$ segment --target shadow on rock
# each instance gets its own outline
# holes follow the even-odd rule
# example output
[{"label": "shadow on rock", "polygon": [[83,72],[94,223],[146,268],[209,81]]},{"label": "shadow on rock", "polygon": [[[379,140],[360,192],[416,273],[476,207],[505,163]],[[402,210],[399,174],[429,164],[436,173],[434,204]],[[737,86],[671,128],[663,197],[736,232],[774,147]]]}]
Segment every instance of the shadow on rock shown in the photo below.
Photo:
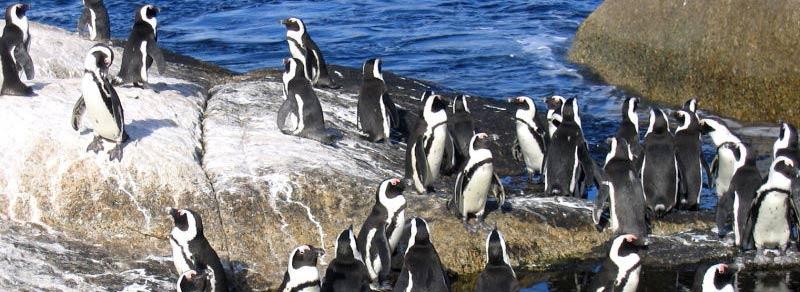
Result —
[{"label": "shadow on rock", "polygon": [[167,119],[148,119],[144,120],[135,120],[130,123],[126,125],[126,131],[130,137],[129,142],[133,142],[138,141],[150,135],[157,130],[163,128],[176,127],[177,125],[173,120]]}]

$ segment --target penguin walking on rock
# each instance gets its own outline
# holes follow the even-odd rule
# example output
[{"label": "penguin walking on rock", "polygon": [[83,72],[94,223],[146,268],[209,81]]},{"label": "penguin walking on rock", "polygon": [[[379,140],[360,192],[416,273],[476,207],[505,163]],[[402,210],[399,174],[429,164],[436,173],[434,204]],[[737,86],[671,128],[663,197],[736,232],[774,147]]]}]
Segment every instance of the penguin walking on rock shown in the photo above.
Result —
[{"label": "penguin walking on rock", "polygon": [[358,251],[362,255],[369,274],[371,290],[384,290],[390,288],[388,276],[391,270],[391,256],[402,235],[406,202],[403,195],[404,185],[400,179],[389,179],[382,182],[376,192],[376,202],[370,214],[362,225],[357,238]]},{"label": "penguin walking on rock", "polygon": [[369,288],[370,280],[366,266],[362,260],[362,256],[357,247],[356,241],[352,229],[352,225],[349,228],[341,232],[335,243],[336,257],[328,266],[326,271],[324,280],[321,287],[321,292],[370,292]]},{"label": "penguin walking on rock", "polygon": [[5,25],[0,43],[0,61],[2,62],[3,74],[3,82],[0,91],[1,95],[28,96],[33,95],[33,89],[21,82],[18,71],[23,71],[29,81],[35,77],[35,71],[33,61],[29,54],[31,38],[29,31],[29,22],[26,14],[29,8],[27,4],[17,3],[7,7],[5,15]]},{"label": "penguin walking on rock", "polygon": [[399,278],[393,290],[395,292],[449,292],[450,290],[448,279],[437,252],[430,238],[430,232],[427,222],[421,218],[413,218],[411,221],[411,230],[407,249],[405,253],[403,265]]},{"label": "penguin walking on rock", "polygon": [[639,105],[639,99],[634,97],[627,97],[623,103],[622,108],[622,121],[616,135],[619,138],[624,139],[626,143],[630,146],[633,154],[633,162],[639,162],[642,154],[642,148],[639,137],[639,117],[637,112]]},{"label": "penguin walking on rock", "polygon": [[679,172],[673,135],[669,128],[669,122],[665,113],[659,109],[655,108],[650,110],[649,126],[645,137],[641,173],[641,180],[648,208],[659,217],[663,216],[676,206],[679,188]]},{"label": "penguin walking on rock", "polygon": [[303,21],[297,18],[288,18],[280,21],[287,28],[286,36],[292,58],[300,60],[304,68],[304,73],[306,77],[314,87],[338,88],[331,78],[328,71],[327,66],[320,49],[310,36]]},{"label": "penguin walking on rock", "polygon": [[[674,144],[680,179],[679,188],[680,208],[690,210],[697,210],[699,206],[702,189],[703,179],[702,173],[705,169],[710,178],[707,164],[702,154],[702,145],[699,120],[695,112],[684,110],[679,110],[672,113],[679,124],[674,133]],[[693,99],[686,104],[696,104]]]},{"label": "penguin walking on rock", "polygon": [[697,270],[692,291],[703,292],[732,292],[736,291],[735,276],[736,272],[735,268],[723,263],[709,266],[703,266]]},{"label": "penguin walking on rock", "polygon": [[285,70],[283,74],[283,79],[285,99],[278,112],[277,117],[277,124],[279,129],[286,135],[293,135],[310,139],[329,145],[335,142],[334,137],[326,132],[325,123],[320,102],[309,82],[303,75],[303,67],[299,60],[292,58],[288,58],[284,60]]},{"label": "penguin walking on rock", "polygon": [[319,272],[317,268],[317,262],[319,257],[325,254],[324,250],[308,245],[297,246],[290,254],[287,263],[287,268],[282,282],[277,291],[286,292],[316,292],[321,290]]},{"label": "penguin walking on rock", "polygon": [[555,131],[548,146],[548,152],[545,159],[545,193],[552,196],[568,196],[583,197],[586,179],[599,181],[595,176],[595,170],[596,166],[589,155],[588,146],[583,136],[576,98],[566,100],[561,111],[562,121]]},{"label": "penguin walking on rock", "polygon": [[779,254],[787,250],[792,234],[792,226],[799,224],[798,213],[792,194],[792,181],[798,178],[798,170],[792,159],[780,155],[772,162],[768,177],[756,192],[755,198],[745,228],[745,237],[741,247],[745,250],[757,249],[760,253],[770,250],[778,250]]},{"label": "penguin walking on rock", "polygon": [[467,100],[469,96],[465,95],[459,95],[454,98],[452,105],[453,110],[451,114],[448,118],[448,136],[454,147],[454,155],[451,155],[451,161],[444,171],[445,174],[450,175],[461,169],[467,161],[469,157],[470,145],[470,141],[476,132],[475,128],[475,124],[470,111]]},{"label": "penguin walking on rock", "polygon": [[593,210],[593,219],[596,224],[601,225],[601,216],[607,201],[609,199],[610,217],[610,229],[616,234],[632,234],[638,237],[643,237],[649,234],[649,226],[646,214],[647,210],[642,185],[633,162],[633,153],[625,138],[611,137],[608,142],[612,147],[606,157],[604,168],[604,175],[605,181],[601,182],[598,194],[595,200],[595,206]]},{"label": "penguin walking on rock", "polygon": [[641,257],[639,253],[647,248],[645,241],[637,236],[630,234],[625,235],[620,235],[614,238],[606,260],[604,261],[600,272],[594,276],[590,285],[589,291],[616,291],[633,292],[637,290],[640,278],[641,266]]},{"label": "penguin walking on rock", "polygon": [[414,130],[408,137],[406,153],[406,178],[410,180],[418,193],[422,194],[433,191],[432,184],[439,179],[444,162],[451,159],[455,147],[449,138],[448,131],[448,120],[446,110],[448,103],[445,98],[427,90],[422,96],[423,108]]},{"label": "penguin walking on rock", "polygon": [[702,133],[709,136],[717,149],[716,155],[712,162],[711,171],[713,179],[713,183],[718,198],[721,198],[728,188],[733,174],[733,167],[735,159],[733,152],[729,149],[721,146],[727,142],[741,143],[741,140],[728,128],[724,122],[718,119],[706,117],[700,120],[701,130]]},{"label": "penguin walking on rock", "polygon": [[145,5],[136,10],[134,24],[124,49],[122,61],[119,73],[115,80],[115,85],[128,84],[133,84],[134,87],[143,88],[149,88],[149,82],[148,71],[152,64],[156,64],[159,74],[164,74],[166,66],[163,54],[157,43],[157,16],[159,9],[152,5]]},{"label": "penguin walking on rock", "polygon": [[360,131],[367,135],[367,139],[373,142],[377,142],[382,141],[389,142],[392,129],[397,128],[399,123],[399,116],[395,105],[390,96],[382,75],[382,61],[379,59],[370,59],[365,62],[363,68],[363,80],[358,99],[357,112],[357,125]]},{"label": "penguin walking on rock", "polygon": [[515,114],[516,137],[512,152],[516,160],[525,162],[527,173],[532,177],[543,173],[543,168],[549,137],[547,133],[547,129],[537,117],[535,105],[532,98],[522,96],[509,100],[517,106]]},{"label": "penguin walking on rock", "polygon": [[515,292],[520,290],[520,286],[510,262],[505,241],[503,235],[495,228],[488,236],[486,240],[486,264],[484,269],[479,276],[477,282],[476,292]]},{"label": "penguin walking on rock", "polygon": [[119,96],[108,78],[108,71],[114,59],[114,54],[110,47],[103,44],[98,44],[91,48],[84,61],[84,75],[81,82],[81,89],[82,95],[73,107],[72,126],[74,130],[78,130],[81,117],[88,109],[88,116],[93,123],[94,139],[87,147],[87,151],[92,151],[96,153],[103,150],[103,140],[112,142],[117,145],[108,152],[109,160],[116,160],[121,161],[123,154],[123,148],[129,138],[125,130],[123,108]]},{"label": "penguin walking on rock", "polygon": [[746,222],[756,193],[762,182],[762,178],[756,163],[756,154],[750,152],[745,144],[740,142],[725,142],[722,146],[733,153],[735,161],[733,174],[729,188],[719,201],[717,205],[716,214],[716,219],[718,234],[721,238],[725,236],[729,230],[727,226],[732,217],[733,220],[734,242],[736,246],[741,246],[743,236]]},{"label": "penguin walking on rock", "polygon": [[[228,291],[226,275],[220,260],[216,252],[210,245],[204,235],[203,225],[201,216],[192,210],[182,209],[166,208],[173,220],[174,224],[169,236],[170,243],[172,250],[174,264],[178,273],[183,279],[179,279],[178,285],[180,286],[182,281],[187,280],[195,285],[199,285],[196,280],[201,278],[201,275],[205,275],[204,278],[209,280],[208,284],[210,289],[206,289],[206,291]],[[194,275],[189,271],[195,271]]]},{"label": "penguin walking on rock", "polygon": [[488,193],[492,190],[494,186],[499,186],[499,191],[495,195],[498,199],[500,207],[504,204],[505,198],[505,194],[499,177],[494,173],[493,160],[492,154],[488,147],[488,135],[484,133],[480,133],[473,136],[470,143],[469,159],[459,173],[457,177],[455,188],[452,199],[448,205],[462,220],[466,226],[470,216],[474,216],[479,223],[483,223],[486,204]]},{"label": "penguin walking on rock", "polygon": [[82,36],[86,36],[90,41],[107,41],[111,39],[110,24],[109,16],[103,0],[83,0],[84,8],[77,24],[77,30]]}]

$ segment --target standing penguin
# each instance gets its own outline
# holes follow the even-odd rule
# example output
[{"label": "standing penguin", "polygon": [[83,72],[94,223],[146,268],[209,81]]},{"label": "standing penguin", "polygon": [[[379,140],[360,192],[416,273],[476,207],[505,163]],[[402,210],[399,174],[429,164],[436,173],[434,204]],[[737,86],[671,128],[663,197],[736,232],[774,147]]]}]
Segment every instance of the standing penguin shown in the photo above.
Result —
[{"label": "standing penguin", "polygon": [[676,205],[678,192],[679,176],[678,164],[675,153],[674,138],[669,128],[669,122],[665,113],[659,109],[655,108],[650,110],[649,127],[645,135],[643,157],[641,172],[641,179],[648,208],[660,217],[667,213]]},{"label": "standing penguin", "polygon": [[0,61],[2,61],[3,73],[4,77],[0,94],[5,95],[28,96],[33,94],[33,89],[25,84],[20,80],[18,72],[23,69],[28,80],[33,79],[35,74],[33,62],[29,54],[30,44],[29,22],[26,14],[29,8],[27,4],[13,4],[7,7],[5,15],[5,25],[0,43]]},{"label": "standing penguin", "polygon": [[721,198],[728,188],[733,174],[734,157],[733,153],[730,149],[721,147],[724,143],[728,142],[741,143],[741,140],[731,132],[727,126],[720,120],[712,118],[705,118],[700,120],[701,132],[707,135],[711,138],[717,149],[716,155],[712,163],[711,170],[717,196]]},{"label": "standing penguin", "polygon": [[548,138],[552,139],[553,134],[554,135],[555,131],[562,122],[561,110],[566,100],[563,96],[554,95],[546,99],[547,108],[546,117],[548,124],[547,132]]},{"label": "standing penguin", "polygon": [[79,121],[87,107],[89,117],[93,122],[95,136],[93,142],[88,145],[87,151],[92,151],[96,153],[103,150],[103,139],[116,143],[115,147],[108,152],[110,161],[116,159],[121,162],[123,154],[123,148],[129,137],[124,128],[124,112],[118,95],[108,78],[108,70],[113,62],[114,56],[111,48],[103,44],[98,44],[91,48],[84,61],[84,75],[81,82],[82,95],[78,100],[73,108],[72,123],[73,129],[77,131],[79,126]]},{"label": "standing penguin", "polygon": [[416,190],[421,194],[432,191],[432,185],[440,176],[446,150],[453,146],[447,134],[447,115],[446,110],[448,103],[442,96],[427,91],[423,94],[422,101],[424,105],[414,130],[408,137],[406,156],[406,178],[411,180]]},{"label": "standing penguin", "polygon": [[792,125],[781,121],[780,126],[780,131],[778,139],[773,143],[773,159],[779,156],[783,156],[792,159],[796,165],[800,165],[800,146],[798,146],[798,134],[796,128]]},{"label": "standing penguin", "polygon": [[[487,196],[493,185],[502,185],[498,177],[494,173],[492,152],[488,148],[488,135],[484,133],[480,133],[473,136],[470,143],[469,159],[458,175],[456,182],[453,198],[448,205],[462,220],[466,226],[470,215],[475,216],[476,220],[481,223],[483,222]],[[505,202],[504,193],[499,195],[499,206]]]},{"label": "standing penguin", "polygon": [[484,270],[479,276],[477,283],[476,292],[515,292],[520,290],[519,284],[514,271],[510,263],[505,240],[501,233],[495,228],[488,236],[486,240],[486,264]]},{"label": "standing penguin", "polygon": [[185,209],[166,208],[173,220],[174,225],[169,236],[170,243],[172,250],[174,264],[179,275],[183,275],[187,272],[193,270],[200,274],[205,269],[211,268],[213,277],[208,278],[214,280],[210,282],[211,291],[227,291],[227,282],[226,275],[220,260],[216,252],[210,245],[204,235],[203,228],[202,219],[199,214],[191,210]]},{"label": "standing penguin", "polygon": [[514,143],[513,154],[518,161],[524,161],[529,175],[534,176],[542,173],[546,150],[549,139],[545,125],[543,125],[536,115],[536,109],[533,100],[528,97],[520,96],[509,101],[517,105],[517,109],[515,115],[516,135],[516,139]]},{"label": "standing penguin", "polygon": [[319,257],[325,254],[324,250],[308,245],[302,245],[294,249],[290,254],[288,259],[287,268],[282,282],[277,291],[286,292],[315,292],[320,291],[320,281],[319,272],[317,268],[317,262]]},{"label": "standing penguin", "polygon": [[373,142],[383,141],[389,142],[392,129],[397,127],[399,120],[397,109],[388,92],[388,90],[383,78],[382,69],[382,63],[380,59],[370,59],[365,62],[363,68],[363,80],[358,99],[357,112],[357,125],[360,131],[366,133],[367,139]]},{"label": "standing penguin", "polygon": [[285,70],[283,74],[283,79],[285,99],[278,112],[277,117],[277,124],[279,129],[286,135],[293,135],[303,137],[321,142],[327,144],[334,144],[334,138],[330,135],[326,133],[325,122],[320,102],[309,82],[303,75],[303,68],[299,60],[291,58],[284,59]]},{"label": "standing penguin", "polygon": [[717,264],[706,267],[703,267],[697,270],[692,291],[703,292],[732,292],[736,291],[735,286],[735,270],[726,264]]},{"label": "standing penguin", "polygon": [[388,277],[391,270],[391,256],[402,235],[406,202],[403,195],[404,187],[400,179],[389,179],[382,182],[376,193],[376,202],[370,214],[366,219],[359,232],[357,240],[358,249],[368,270],[371,283],[370,285],[373,290],[385,289],[390,287]]},{"label": "standing penguin", "polygon": [[108,41],[111,37],[109,16],[103,0],[83,0],[84,8],[77,24],[77,31],[82,35],[88,34],[89,40],[96,41]]},{"label": "standing penguin", "polygon": [[633,154],[631,148],[623,138],[613,137],[609,139],[611,149],[606,157],[604,168],[605,181],[601,183],[593,211],[594,222],[599,225],[602,212],[605,208],[606,200],[610,200],[610,229],[616,234],[632,234],[640,237],[647,236],[649,229],[646,216],[646,206],[642,186],[633,162]]},{"label": "standing penguin", "polygon": [[152,5],[144,5],[137,10],[135,14],[135,22],[124,49],[122,61],[119,73],[115,81],[115,85],[132,83],[134,87],[145,88],[149,88],[147,71],[155,61],[159,74],[163,74],[165,70],[166,66],[163,55],[157,43],[157,21],[156,17],[160,10]]},{"label": "standing penguin", "polygon": [[326,63],[320,50],[316,44],[311,38],[303,21],[297,18],[290,18],[280,21],[287,29],[286,35],[289,48],[292,57],[300,60],[304,67],[306,78],[310,81],[313,86],[332,88],[338,88],[333,82],[329,74]]},{"label": "standing penguin", "polygon": [[776,249],[780,252],[785,251],[791,238],[792,225],[798,224],[798,212],[792,198],[792,180],[796,179],[798,174],[797,167],[791,159],[780,155],[772,162],[767,179],[757,191],[748,219],[742,249],[747,250],[755,248],[760,252],[769,249]]},{"label": "standing penguin", "polygon": [[617,236],[613,241],[608,256],[602,265],[601,271],[593,278],[588,291],[616,291],[633,292],[637,290],[641,268],[641,259],[639,252],[647,248],[643,240],[631,234]]},{"label": "standing penguin", "polygon": [[453,110],[448,120],[448,136],[454,147],[454,155],[451,157],[455,160],[449,165],[451,169],[444,171],[449,175],[461,169],[469,157],[470,145],[470,141],[475,134],[475,125],[467,101],[468,95],[459,95],[455,97],[452,106]]},{"label": "standing penguin", "polygon": [[397,282],[393,290],[395,292],[449,292],[450,288],[445,272],[437,252],[431,240],[427,222],[421,218],[413,218],[411,221],[411,230],[407,249],[405,253],[403,266]]},{"label": "standing penguin", "polygon": [[[685,110],[679,110],[672,113],[680,125],[675,129],[674,140],[674,144],[680,179],[679,188],[680,207],[683,209],[694,210],[698,209],[703,180],[702,175],[703,170],[708,168],[706,163],[702,154],[702,145],[699,121],[695,113]],[[689,103],[694,104],[691,100]]]},{"label": "standing penguin", "polygon": [[762,181],[761,175],[756,164],[756,154],[748,152],[746,145],[740,142],[725,142],[722,146],[733,153],[735,158],[733,174],[729,188],[719,201],[717,205],[716,218],[718,233],[719,237],[724,237],[727,232],[727,225],[732,214],[733,220],[734,241],[736,246],[741,246],[742,241],[742,237],[745,232],[745,226],[756,192],[761,185]]},{"label": "standing penguin", "polygon": [[335,243],[336,257],[328,266],[326,271],[324,280],[321,287],[321,292],[366,292],[370,291],[369,285],[370,281],[367,269],[362,260],[361,254],[358,250],[351,225],[349,228],[340,233]]},{"label": "standing penguin", "polygon": [[570,196],[583,197],[585,179],[594,179],[594,171],[596,166],[589,155],[588,147],[583,135],[577,102],[574,97],[566,100],[561,111],[562,121],[552,136],[545,162],[545,193],[554,196]]},{"label": "standing penguin", "polygon": [[619,138],[624,139],[626,143],[630,146],[634,157],[633,161],[638,162],[642,154],[642,148],[639,137],[639,117],[637,112],[639,104],[639,99],[634,97],[627,97],[623,103],[622,108],[622,121],[616,135]]}]

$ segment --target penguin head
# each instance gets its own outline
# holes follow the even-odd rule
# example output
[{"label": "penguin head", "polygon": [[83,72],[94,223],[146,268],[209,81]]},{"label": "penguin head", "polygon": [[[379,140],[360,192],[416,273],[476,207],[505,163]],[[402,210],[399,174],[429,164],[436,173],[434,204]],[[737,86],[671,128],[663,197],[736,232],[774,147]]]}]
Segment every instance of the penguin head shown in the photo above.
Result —
[{"label": "penguin head", "polygon": [[403,196],[403,192],[405,188],[405,184],[399,179],[395,178],[391,178],[383,181],[380,186],[376,194],[377,200],[380,204],[388,209],[396,209],[400,207],[396,205],[405,203],[405,199]]},{"label": "penguin head", "polygon": [[297,78],[305,78],[304,67],[303,69],[302,63],[299,59],[293,58],[285,58],[283,61],[284,67],[283,80],[286,82],[290,80],[293,80]]},{"label": "penguin head", "polygon": [[536,111],[535,105],[532,99],[526,96],[520,96],[513,98],[509,99],[509,102],[513,104],[517,107],[517,114],[519,115],[520,112],[528,113],[528,115],[535,115]]},{"label": "penguin head", "polygon": [[19,27],[23,22],[27,22],[27,18],[26,14],[30,7],[28,4],[22,3],[16,3],[18,4],[13,4],[7,7],[5,17],[5,21],[8,23],[13,23]]},{"label": "penguin head", "polygon": [[362,261],[362,257],[357,248],[354,234],[352,225],[340,233],[335,244],[336,254],[336,259],[342,261],[350,262],[355,261]]},{"label": "penguin head", "polygon": [[297,247],[296,247],[290,255],[289,260],[289,271],[296,271],[301,269],[305,267],[311,267],[316,269],[318,258],[325,254],[324,250],[320,249],[310,245],[302,245]]},{"label": "penguin head", "polygon": [[414,217],[410,223],[411,227],[411,231],[409,235],[409,241],[406,252],[407,253],[410,248],[418,244],[422,244],[422,245],[430,243],[430,235],[427,223],[424,219],[418,217]]},{"label": "penguin head", "polygon": [[773,156],[778,150],[785,149],[791,149],[796,151],[798,147],[798,137],[796,128],[790,124],[781,121],[779,136],[773,146]]},{"label": "penguin head", "polygon": [[430,91],[426,91],[423,95],[424,111],[431,113],[436,113],[446,110],[448,105],[448,101],[442,96],[434,93]]},{"label": "penguin head", "polygon": [[160,9],[153,5],[148,4],[140,7],[136,14],[135,19],[136,22],[144,22],[149,24],[155,32],[157,26],[157,18],[156,20],[157,15],[160,11]]},{"label": "penguin head", "polygon": [[800,174],[797,167],[793,161],[793,160],[785,156],[777,156],[771,165],[770,170],[768,177],[769,180],[774,180],[778,183],[784,183],[788,186],[793,178],[797,178]]},{"label": "penguin head", "polygon": [[460,94],[455,97],[453,101],[453,113],[471,113],[469,108],[467,102],[468,95],[462,95]]},{"label": "penguin head", "polygon": [[289,17],[291,18],[284,19],[280,22],[287,28],[287,38],[291,38],[299,42],[302,40],[302,35],[306,34],[306,28],[304,23],[301,19],[293,17]]},{"label": "penguin head", "polygon": [[743,165],[744,165],[746,160],[750,159],[747,153],[747,147],[743,143],[739,142],[730,141],[722,144],[720,147],[728,150],[733,153],[734,159],[734,164],[736,170]]},{"label": "penguin head", "polygon": [[383,80],[382,69],[382,61],[377,58],[373,58],[375,59],[370,59],[365,62],[363,66],[363,78],[374,78],[378,79]]},{"label": "penguin head", "polygon": [[636,112],[639,108],[639,104],[640,102],[638,98],[634,97],[627,97],[623,103],[622,109],[622,113],[624,117],[627,117],[630,121],[634,123],[638,123],[638,118],[636,119],[631,118],[633,117],[638,117],[637,113]]},{"label": "penguin head", "polygon": [[701,133],[710,136],[713,141],[715,145],[719,146],[726,142],[730,141],[734,141],[736,142],[741,141],[730,130],[727,126],[726,123],[719,119],[711,117],[706,117],[699,121]]},{"label": "penguin head", "polygon": [[187,242],[197,237],[203,237],[203,228],[202,219],[198,213],[188,209],[184,209],[166,208],[172,218],[174,223],[174,227],[171,232],[171,234],[175,239],[183,242]]},{"label": "penguin head", "polygon": [[470,145],[470,152],[472,152],[485,149],[489,150],[489,144],[490,136],[485,133],[477,133],[471,138]]},{"label": "penguin head", "polygon": [[570,122],[574,122],[579,126],[581,126],[581,122],[578,110],[577,98],[573,97],[566,100],[563,104],[561,111],[562,123]]},{"label": "penguin head", "polygon": [[84,69],[91,71],[98,71],[104,75],[107,74],[108,70],[113,63],[114,59],[114,53],[111,48],[104,44],[97,44],[91,48],[87,54],[84,64]]},{"label": "penguin head", "polygon": [[83,0],[83,4],[89,6],[95,7],[99,5],[97,4],[102,4],[103,2],[103,0]]},{"label": "penguin head", "polygon": [[509,257],[507,251],[506,243],[502,234],[496,228],[491,231],[486,240],[486,263],[490,265],[506,265],[511,267]]},{"label": "penguin head", "polygon": [[665,113],[661,109],[657,108],[651,108],[648,129],[647,133],[656,133],[661,134],[669,132],[669,122]]},{"label": "penguin head", "polygon": [[721,291],[725,286],[730,285],[734,282],[735,270],[737,270],[733,267],[723,263],[710,266],[705,272],[702,281],[702,287],[703,291]]},{"label": "penguin head", "polygon": [[684,104],[682,109],[691,113],[696,113],[697,109],[698,102],[696,98],[692,98],[692,99],[687,100]]},{"label": "penguin head", "polygon": [[554,95],[547,98],[546,99],[546,103],[549,110],[554,110],[558,112],[560,114],[561,109],[566,100],[563,96]]},{"label": "penguin head", "polygon": [[624,235],[620,235],[613,239],[611,248],[609,252],[609,259],[618,267],[620,271],[628,271],[638,266],[640,259],[639,251],[646,249],[646,244],[644,240],[632,234],[626,234]]},{"label": "penguin head", "polygon": [[607,155],[605,160],[606,164],[613,159],[629,161],[633,161],[633,155],[630,146],[625,139],[621,139],[616,137],[610,137],[605,141],[610,145],[610,149]]},{"label": "penguin head", "polygon": [[678,128],[675,131],[676,133],[684,130],[689,129],[693,121],[692,118],[692,113],[686,110],[678,110],[672,112],[672,115],[676,120],[678,124]]}]

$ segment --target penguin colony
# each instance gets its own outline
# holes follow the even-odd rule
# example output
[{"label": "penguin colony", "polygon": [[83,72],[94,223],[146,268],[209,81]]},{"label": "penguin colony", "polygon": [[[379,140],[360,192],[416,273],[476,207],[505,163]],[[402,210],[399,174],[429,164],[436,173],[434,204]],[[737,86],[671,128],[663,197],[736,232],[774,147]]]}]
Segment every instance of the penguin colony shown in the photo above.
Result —
[{"label": "penguin colony", "polygon": [[[592,291],[636,291],[639,282],[641,251],[647,249],[650,222],[676,209],[697,210],[704,176],[708,186],[714,186],[719,200],[716,212],[717,229],[721,238],[732,231],[734,244],[744,250],[783,254],[792,239],[792,229],[800,224],[797,207],[800,159],[797,130],[790,124],[780,123],[780,136],[774,144],[769,174],[763,180],[756,165],[756,154],[719,119],[699,116],[697,99],[689,99],[682,109],[670,112],[676,123],[671,127],[668,112],[652,107],[645,136],[640,141],[639,99],[629,97],[622,104],[622,121],[615,136],[608,138],[609,151],[601,168],[591,159],[582,128],[577,98],[545,97],[546,113],[540,116],[533,98],[522,96],[508,100],[517,107],[514,116],[516,139],[511,153],[523,164],[533,183],[543,183],[547,195],[584,197],[585,190],[593,185],[599,189],[592,216],[599,230],[610,228],[615,235],[601,269],[590,285]],[[280,291],[450,291],[450,281],[433,244],[429,224],[422,218],[405,219],[406,200],[403,194],[407,185],[420,194],[435,193],[434,184],[443,175],[456,175],[455,191],[447,206],[473,234],[485,225],[487,197],[491,193],[502,207],[506,200],[501,179],[494,173],[490,134],[479,132],[472,118],[467,95],[456,96],[448,114],[448,99],[431,91],[423,93],[418,122],[406,133],[384,80],[381,59],[368,59],[363,66],[363,83],[358,96],[357,125],[367,141],[390,143],[406,139],[406,177],[386,179],[376,188],[374,207],[356,235],[351,225],[335,239],[335,259],[329,264],[323,280],[317,268],[318,258],[326,253],[320,248],[308,245],[298,246],[290,253]],[[113,87],[127,84],[149,90],[148,69],[155,63],[160,73],[167,66],[157,43],[157,6],[144,5],[134,12],[135,21],[122,55],[121,71],[113,78],[108,73],[115,56],[108,44],[111,26],[103,0],[83,0],[85,7],[78,22],[79,34],[99,43],[87,51],[80,96],[73,110],[72,127],[77,131],[85,114],[92,123],[95,136],[86,151],[100,152],[105,141],[115,145],[108,153],[110,160],[121,160],[126,139],[122,102]],[[284,60],[283,89],[285,100],[278,113],[277,125],[284,134],[298,136],[334,145],[335,137],[327,133],[320,102],[315,94],[314,87],[338,88],[329,75],[321,50],[311,38],[304,22],[296,17],[282,20],[291,57]],[[232,289],[220,259],[203,234],[202,216],[190,209],[166,209],[175,224],[168,237],[178,277],[176,291],[228,291]],[[36,73],[29,53],[30,41],[27,4],[12,4],[6,8],[6,23],[0,43],[3,71],[2,95],[33,96],[33,90],[19,79],[20,71],[31,81]],[[489,230],[485,246],[486,265],[477,282],[476,291],[519,291],[519,287],[503,234],[496,227]],[[733,267],[719,264],[698,270],[696,289],[704,291],[733,291]],[[702,155],[702,134],[710,138],[718,150],[710,168]],[[392,280],[393,259],[401,261],[399,274]],[[467,223],[475,217],[477,225]]]}]

